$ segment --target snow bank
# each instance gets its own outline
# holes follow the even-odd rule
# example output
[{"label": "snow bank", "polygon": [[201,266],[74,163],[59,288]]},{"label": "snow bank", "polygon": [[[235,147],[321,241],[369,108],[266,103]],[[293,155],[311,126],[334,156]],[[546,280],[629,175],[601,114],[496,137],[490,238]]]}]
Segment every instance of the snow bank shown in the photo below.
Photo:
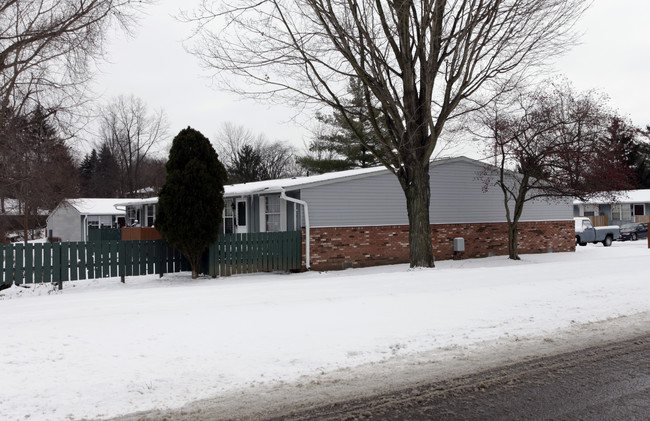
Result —
[{"label": "snow bank", "polygon": [[3,333],[0,339],[0,389],[3,393],[0,419],[48,420],[105,417],[147,409],[179,407],[187,402],[257,385],[291,380],[422,352],[434,353],[458,346],[473,346],[497,339],[506,343],[541,335],[551,336],[580,325],[650,311],[650,282],[647,275],[648,250],[646,241],[615,244],[607,249],[597,244],[579,248],[576,253],[526,255],[518,263],[502,257],[439,262],[436,269],[409,270],[406,265],[323,273],[245,275],[227,278],[190,280],[188,274],[128,278],[125,285],[114,279],[68,282],[60,293],[47,284],[27,289],[14,287],[0,293],[0,312]]}]

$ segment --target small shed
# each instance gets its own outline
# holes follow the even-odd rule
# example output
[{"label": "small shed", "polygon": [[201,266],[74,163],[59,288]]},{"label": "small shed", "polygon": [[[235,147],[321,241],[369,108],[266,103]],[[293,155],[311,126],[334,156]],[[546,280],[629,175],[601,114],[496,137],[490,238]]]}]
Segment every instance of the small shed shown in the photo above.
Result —
[{"label": "small shed", "polygon": [[90,229],[107,228],[119,228],[125,225],[125,214],[124,210],[117,209],[116,206],[134,199],[94,198],[80,198],[78,199],[64,199],[51,213],[47,219],[47,238],[55,238],[61,241],[88,241],[88,233]]}]

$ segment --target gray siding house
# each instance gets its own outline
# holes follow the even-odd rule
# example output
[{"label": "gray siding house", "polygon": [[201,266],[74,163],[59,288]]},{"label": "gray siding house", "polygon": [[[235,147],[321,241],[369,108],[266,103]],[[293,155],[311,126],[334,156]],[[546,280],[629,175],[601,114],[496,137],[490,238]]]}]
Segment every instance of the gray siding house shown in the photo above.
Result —
[{"label": "gray siding house", "polygon": [[596,225],[622,225],[626,223],[637,222],[648,222],[650,219],[650,189],[644,189],[640,190],[633,190],[623,191],[619,193],[614,202],[611,198],[597,197],[584,202],[576,199],[573,204],[573,208],[574,216],[581,216],[594,217]]},{"label": "gray siding house", "polygon": [[78,199],[65,199],[51,212],[47,219],[47,234],[48,238],[57,238],[63,241],[87,241],[88,237],[88,230],[94,228],[116,228],[124,225],[124,218],[125,214],[123,210],[118,210],[115,206],[133,200],[131,199],[107,199],[101,198],[97,199],[82,198]]},{"label": "gray siding house", "polygon": [[[225,215],[228,219],[224,226],[225,232],[248,232],[293,230],[296,226],[305,227],[305,208],[297,199],[308,204],[310,228],[382,226],[408,225],[405,197],[397,178],[382,166],[374,168],[352,170],[313,176],[239,184],[225,187],[225,197],[231,209],[226,206]],[[481,222],[506,222],[502,192],[496,187],[483,192],[483,183],[476,178],[485,166],[482,162],[463,157],[432,161],[430,172],[431,186],[430,218],[432,224],[455,224]],[[569,199],[555,202],[539,201],[531,203],[525,208],[521,221],[571,220],[573,216]]]},{"label": "gray siding house", "polygon": [[[225,186],[225,203],[221,233],[246,233],[303,230],[303,265],[317,269],[333,269],[408,261],[408,219],[404,194],[396,177],[382,166],[309,176],[247,183]],[[506,217],[501,189],[494,187],[484,191],[484,183],[478,178],[487,164],[464,157],[433,161],[430,166],[431,186],[430,220],[432,228],[432,239],[436,259],[453,258],[453,238],[464,237],[467,248],[465,256],[486,256],[507,253]],[[520,222],[520,252],[571,251],[575,249],[571,199],[555,201],[535,201],[527,204]],[[126,209],[129,215],[145,203],[134,203],[134,210]],[[146,205],[152,205],[151,199],[146,199]]]}]

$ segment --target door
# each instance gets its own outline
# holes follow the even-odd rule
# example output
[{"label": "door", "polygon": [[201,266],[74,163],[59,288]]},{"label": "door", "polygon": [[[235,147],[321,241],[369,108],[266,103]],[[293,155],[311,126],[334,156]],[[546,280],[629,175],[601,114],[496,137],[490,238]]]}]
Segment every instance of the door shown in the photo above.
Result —
[{"label": "door", "polygon": [[246,199],[236,199],[236,233],[242,234],[244,233],[248,233],[247,220],[247,203]]}]

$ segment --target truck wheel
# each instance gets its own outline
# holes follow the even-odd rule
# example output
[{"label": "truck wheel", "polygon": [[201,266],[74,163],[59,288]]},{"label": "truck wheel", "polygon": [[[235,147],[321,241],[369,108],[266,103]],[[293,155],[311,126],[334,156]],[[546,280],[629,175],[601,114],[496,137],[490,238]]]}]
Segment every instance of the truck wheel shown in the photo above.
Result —
[{"label": "truck wheel", "polygon": [[638,237],[636,233],[632,233],[631,238],[631,240],[635,241],[638,240]]},{"label": "truck wheel", "polygon": [[608,235],[603,242],[603,244],[606,248],[607,247],[611,246],[612,242],[612,237],[609,235]]},{"label": "truck wheel", "polygon": [[581,246],[585,246],[588,244],[585,242],[581,242],[581,240],[579,236],[576,236],[576,244]]}]

